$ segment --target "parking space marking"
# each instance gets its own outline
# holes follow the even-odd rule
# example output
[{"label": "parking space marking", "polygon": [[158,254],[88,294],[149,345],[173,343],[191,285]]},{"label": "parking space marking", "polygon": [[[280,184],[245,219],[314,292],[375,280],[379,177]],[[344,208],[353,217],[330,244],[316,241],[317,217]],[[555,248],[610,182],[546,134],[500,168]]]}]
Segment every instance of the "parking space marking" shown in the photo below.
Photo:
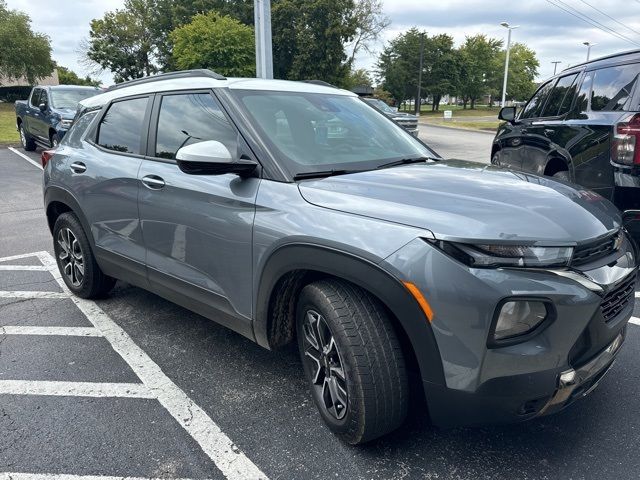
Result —
[{"label": "parking space marking", "polygon": [[156,399],[156,395],[150,391],[148,387],[141,383],[109,383],[87,382],[43,381],[37,380],[33,381],[29,380],[0,380],[0,394],[15,395],[65,396],[94,397],[142,398],[147,399]]},{"label": "parking space marking", "polygon": [[34,257],[39,259],[38,254],[37,252],[33,253],[34,252],[30,253],[20,254],[10,256],[0,257],[0,262],[3,262],[17,260]]},{"label": "parking space marking", "polygon": [[[16,473],[0,473],[0,480],[163,480],[158,478],[133,477],[111,476],[83,475],[51,474]],[[189,479],[183,478],[181,479],[172,479],[175,480],[191,480]]]},{"label": "parking space marking", "polygon": [[39,164],[32,159],[31,158],[12,147],[8,147],[8,149],[28,162],[35,166],[41,170],[43,170],[43,168],[41,164]]},{"label": "parking space marking", "polygon": [[632,316],[628,322],[636,325],[640,325],[640,318]]},{"label": "parking space marking", "polygon": [[68,293],[53,292],[43,291],[0,291],[0,298],[12,298],[35,299],[53,299],[70,298]]},{"label": "parking space marking", "polygon": [[43,335],[66,336],[101,337],[102,335],[100,331],[94,327],[52,327],[30,326],[0,326],[0,335]]},{"label": "parking space marking", "polygon": [[216,465],[226,478],[235,480],[256,479],[267,479],[266,475],[244,454],[208,415],[205,411],[192,401],[162,370],[129,336],[123,329],[119,326],[94,302],[71,295],[58,270],[55,259],[47,251],[37,253],[39,260],[46,266],[66,295],[109,342],[114,350],[118,353],[170,414],[200,446],[203,451]]},{"label": "parking space marking", "polygon": [[0,265],[0,271],[48,271],[47,268],[41,265]]}]

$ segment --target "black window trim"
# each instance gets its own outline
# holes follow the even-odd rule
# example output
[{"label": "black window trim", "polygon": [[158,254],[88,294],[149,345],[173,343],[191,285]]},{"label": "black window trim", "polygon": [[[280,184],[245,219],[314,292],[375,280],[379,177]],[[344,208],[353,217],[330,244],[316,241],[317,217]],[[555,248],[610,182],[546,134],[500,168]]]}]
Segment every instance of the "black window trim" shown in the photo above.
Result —
[{"label": "black window trim", "polygon": [[33,103],[33,99],[34,95],[36,92],[41,96],[41,93],[44,89],[41,87],[35,87],[31,93],[30,97],[29,98],[29,106],[33,108],[39,108],[39,104],[37,105]]},{"label": "black window trim", "polygon": [[[155,100],[155,95],[152,93],[146,93],[123,97],[119,97],[111,100],[103,106],[99,114],[99,118],[91,128],[91,131],[85,135],[85,140],[94,147],[106,153],[142,159],[146,157],[146,151],[151,113]],[[141,154],[135,154],[127,152],[121,152],[109,149],[99,145],[97,141],[100,127],[102,121],[112,105],[123,101],[139,99],[140,98],[147,98],[148,100],[143,121],[141,136],[140,147]]]}]

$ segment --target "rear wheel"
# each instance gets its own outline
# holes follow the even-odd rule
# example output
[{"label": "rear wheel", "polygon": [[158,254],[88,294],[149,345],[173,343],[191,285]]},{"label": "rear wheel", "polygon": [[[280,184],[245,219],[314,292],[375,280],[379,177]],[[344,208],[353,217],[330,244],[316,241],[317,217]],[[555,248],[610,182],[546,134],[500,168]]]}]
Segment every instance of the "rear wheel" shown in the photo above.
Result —
[{"label": "rear wheel", "polygon": [[50,138],[50,144],[52,148],[57,148],[57,147],[59,144],[59,138],[57,134],[52,134]]},{"label": "rear wheel", "polygon": [[29,136],[24,129],[23,124],[20,124],[19,129],[21,144],[24,150],[29,151],[35,151],[36,147],[35,141]]},{"label": "rear wheel", "polygon": [[53,231],[54,243],[54,249],[59,270],[66,285],[76,295],[83,298],[98,298],[107,294],[115,284],[115,279],[107,276],[101,271],[94,257],[87,237],[77,217],[72,213],[63,213],[56,220]]},{"label": "rear wheel", "polygon": [[406,416],[408,405],[408,382],[404,359],[398,339],[385,309],[378,300],[367,292],[347,282],[336,280],[322,280],[306,286],[301,292],[297,309],[297,321],[298,343],[306,378],[309,382],[314,400],[324,421],[332,431],[348,443],[357,444],[371,440],[390,432],[400,426]]},{"label": "rear wheel", "polygon": [[569,182],[571,181],[570,178],[569,172],[565,170],[566,171],[559,171],[555,173],[552,177],[559,180]]}]

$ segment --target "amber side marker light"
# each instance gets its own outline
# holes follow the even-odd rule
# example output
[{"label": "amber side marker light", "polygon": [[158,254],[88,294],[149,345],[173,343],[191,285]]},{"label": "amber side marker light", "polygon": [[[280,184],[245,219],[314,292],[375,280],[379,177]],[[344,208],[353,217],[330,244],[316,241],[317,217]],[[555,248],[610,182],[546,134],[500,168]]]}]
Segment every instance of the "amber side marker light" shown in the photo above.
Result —
[{"label": "amber side marker light", "polygon": [[411,282],[406,282],[406,281],[402,283],[412,295],[418,303],[430,323],[433,317],[433,311],[431,307],[417,286]]}]

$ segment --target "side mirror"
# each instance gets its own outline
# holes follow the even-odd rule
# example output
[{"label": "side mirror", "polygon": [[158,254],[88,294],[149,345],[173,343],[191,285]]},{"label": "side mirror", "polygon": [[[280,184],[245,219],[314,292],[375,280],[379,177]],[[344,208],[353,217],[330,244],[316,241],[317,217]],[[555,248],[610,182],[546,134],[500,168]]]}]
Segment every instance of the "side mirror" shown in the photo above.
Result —
[{"label": "side mirror", "polygon": [[513,107],[504,107],[499,111],[498,118],[505,121],[512,123],[515,121],[516,113],[516,107],[511,106]]},{"label": "side mirror", "polygon": [[39,110],[43,112],[47,109],[47,105],[44,103],[40,103],[38,106]]},{"label": "side mirror", "polygon": [[176,158],[178,166],[184,173],[195,175],[220,175],[229,173],[233,173],[242,176],[248,176],[256,169],[257,163],[251,160],[242,160],[234,161],[230,152],[221,142],[212,140],[191,144],[180,148],[176,153]]}]

